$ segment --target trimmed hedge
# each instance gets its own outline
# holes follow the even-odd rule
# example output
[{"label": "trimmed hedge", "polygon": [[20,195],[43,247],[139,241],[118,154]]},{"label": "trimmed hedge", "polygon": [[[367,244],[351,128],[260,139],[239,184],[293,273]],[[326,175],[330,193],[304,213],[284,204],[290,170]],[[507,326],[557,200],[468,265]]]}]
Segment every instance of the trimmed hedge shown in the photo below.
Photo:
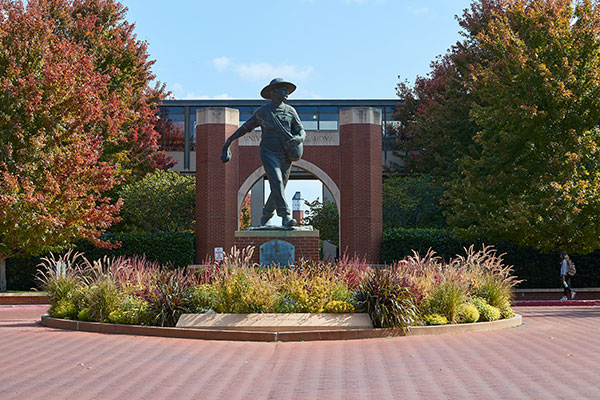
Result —
[{"label": "trimmed hedge", "polygon": [[[121,242],[121,246],[111,250],[96,247],[89,241],[80,241],[75,244],[75,250],[84,253],[85,257],[91,261],[107,256],[112,257],[141,255],[145,254],[147,259],[175,267],[185,267],[194,262],[194,233],[106,233],[101,236],[101,240],[107,240],[111,242]],[[36,257],[23,257],[11,258],[7,260],[7,285],[10,290],[29,290],[36,287],[35,275],[38,269],[38,265],[47,254]]]},{"label": "trimmed hedge", "polygon": [[[402,229],[396,228],[383,231],[382,252],[382,260],[386,263],[401,259],[408,255],[413,255],[413,249],[423,256],[430,247],[441,257],[447,260],[459,254],[465,255],[464,249],[473,244],[479,249],[483,243],[495,246],[499,253],[506,253],[503,258],[506,265],[514,265],[514,273],[520,279],[525,280],[517,287],[522,288],[555,288],[560,287],[560,258],[558,252],[554,254],[542,253],[532,248],[522,248],[508,242],[492,243],[481,241],[473,243],[459,240],[453,233],[441,230],[427,229]],[[586,255],[570,255],[577,268],[577,275],[571,279],[574,287],[600,287],[600,271],[597,267],[600,263],[600,250]]]}]

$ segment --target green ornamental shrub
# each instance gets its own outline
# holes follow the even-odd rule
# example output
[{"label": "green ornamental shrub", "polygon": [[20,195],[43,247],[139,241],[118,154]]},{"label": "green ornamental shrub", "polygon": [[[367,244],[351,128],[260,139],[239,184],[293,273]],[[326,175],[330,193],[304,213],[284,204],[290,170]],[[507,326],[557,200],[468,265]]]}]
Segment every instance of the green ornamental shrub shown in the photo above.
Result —
[{"label": "green ornamental shrub", "polygon": [[435,314],[440,314],[445,316],[449,322],[456,322],[459,306],[467,300],[467,292],[465,287],[459,282],[446,280],[441,283],[433,293],[430,299],[425,302],[428,309],[428,313]]},{"label": "green ornamental shrub", "polygon": [[443,315],[435,313],[431,314],[428,314],[423,317],[423,321],[424,321],[426,325],[443,325],[448,324],[448,319]]},{"label": "green ornamental shrub", "polygon": [[62,298],[52,305],[48,311],[48,314],[52,317],[57,318],[72,319],[76,319],[78,314],[77,309],[74,303],[71,299]]},{"label": "green ornamental shrub", "polygon": [[100,322],[109,322],[108,317],[110,313],[118,309],[125,294],[117,286],[114,280],[109,276],[100,276],[97,280],[90,285],[86,300],[85,302],[89,311],[90,320]]},{"label": "green ornamental shrub", "polygon": [[346,292],[342,291],[337,291],[342,297],[342,299],[338,299],[334,298],[334,293],[338,285],[336,282],[321,276],[316,276],[310,283],[310,287],[308,295],[308,307],[307,311],[313,313],[320,313],[324,312],[324,307],[328,302],[333,300],[344,301]]},{"label": "green ornamental shrub", "polygon": [[81,321],[91,321],[90,309],[86,307],[80,310],[77,316],[77,319]]},{"label": "green ornamental shrub", "polygon": [[462,303],[458,308],[457,318],[457,322],[462,323],[474,323],[478,321],[480,317],[480,313],[475,305],[471,303]]},{"label": "green ornamental shrub", "polygon": [[278,299],[276,289],[266,281],[255,276],[251,276],[251,271],[238,270],[223,278],[219,281],[214,283],[215,287],[215,293],[214,310],[219,313],[257,313],[266,312],[273,308]]},{"label": "green ornamental shrub", "polygon": [[152,320],[153,316],[151,312],[148,303],[144,300],[138,297],[128,296],[123,302],[119,307],[119,308],[111,312],[108,317],[109,321],[113,323],[136,325],[148,325]]},{"label": "green ornamental shrub", "polygon": [[513,318],[515,314],[509,304],[505,304],[504,306],[500,308],[501,318],[502,319],[506,319]]},{"label": "green ornamental shrub", "polygon": [[483,299],[479,297],[473,297],[470,302],[476,307],[480,314],[479,321],[495,321],[499,319],[501,315],[500,309],[496,307],[490,305]]},{"label": "green ornamental shrub", "polygon": [[[281,289],[282,295],[278,304],[276,312],[308,312],[309,308],[309,295],[307,289],[307,282],[302,279],[290,278],[285,281],[283,286]],[[284,311],[288,309],[291,311]]]},{"label": "green ornamental shrub", "polygon": [[501,318],[501,310],[496,307],[489,305],[488,306],[487,310],[486,308],[482,314],[481,312],[480,319],[481,317],[483,321],[495,321]]},{"label": "green ornamental shrub", "polygon": [[281,295],[278,299],[274,306],[273,311],[275,313],[298,313],[305,312],[306,308],[295,300],[286,295]]},{"label": "green ornamental shrub", "polygon": [[189,308],[190,313],[205,313],[209,311],[214,307],[216,293],[215,286],[208,284],[201,284],[192,287],[190,291]]},{"label": "green ornamental shrub", "polygon": [[355,309],[353,305],[344,301],[333,300],[333,301],[328,302],[325,306],[323,310],[323,312],[328,313],[353,313]]}]

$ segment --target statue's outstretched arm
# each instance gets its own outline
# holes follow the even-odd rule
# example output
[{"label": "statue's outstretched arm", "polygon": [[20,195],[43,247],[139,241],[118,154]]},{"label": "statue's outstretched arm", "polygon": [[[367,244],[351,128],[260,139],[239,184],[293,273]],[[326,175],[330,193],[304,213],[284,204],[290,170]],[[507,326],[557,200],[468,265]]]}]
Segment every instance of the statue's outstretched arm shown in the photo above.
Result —
[{"label": "statue's outstretched arm", "polygon": [[230,147],[233,141],[239,138],[252,131],[255,127],[259,126],[258,122],[255,115],[254,115],[235,131],[225,142],[222,150],[221,161],[225,163],[231,159],[231,152]]}]

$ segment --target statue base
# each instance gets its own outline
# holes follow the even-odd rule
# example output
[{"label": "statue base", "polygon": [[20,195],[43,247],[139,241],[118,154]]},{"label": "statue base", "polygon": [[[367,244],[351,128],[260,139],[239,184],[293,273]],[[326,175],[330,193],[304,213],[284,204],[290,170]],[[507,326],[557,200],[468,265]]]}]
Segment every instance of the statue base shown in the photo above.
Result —
[{"label": "statue base", "polygon": [[263,226],[252,226],[246,229],[249,231],[314,231],[313,227],[309,225],[288,226],[276,225],[265,225]]},{"label": "statue base", "polygon": [[[291,229],[283,229],[280,227],[273,227],[278,229],[267,229],[270,227],[259,227],[262,229],[255,229],[235,232],[235,245],[238,249],[253,245],[255,249],[253,256],[252,261],[256,263],[269,264],[269,260],[276,262],[284,257],[289,259],[291,253],[291,263],[297,263],[301,259],[311,260],[315,262],[319,260],[319,230],[307,229],[305,226]],[[271,253],[281,248],[288,249],[287,243],[292,246],[292,251],[280,256]],[[277,241],[286,242],[286,246],[279,246]]]}]

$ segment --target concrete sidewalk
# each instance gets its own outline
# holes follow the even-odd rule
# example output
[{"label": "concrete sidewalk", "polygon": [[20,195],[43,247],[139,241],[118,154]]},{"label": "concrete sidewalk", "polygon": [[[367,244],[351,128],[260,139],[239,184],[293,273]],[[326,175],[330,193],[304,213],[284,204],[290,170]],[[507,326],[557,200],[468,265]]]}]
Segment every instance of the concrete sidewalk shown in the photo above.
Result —
[{"label": "concrete sidewalk", "polygon": [[228,342],[101,334],[58,330],[39,326],[37,322],[47,307],[19,306],[0,308],[0,399],[359,399],[597,399],[600,392],[600,362],[600,307],[521,307],[514,309],[524,317],[524,326],[499,331],[435,336],[324,342],[278,343]]}]

